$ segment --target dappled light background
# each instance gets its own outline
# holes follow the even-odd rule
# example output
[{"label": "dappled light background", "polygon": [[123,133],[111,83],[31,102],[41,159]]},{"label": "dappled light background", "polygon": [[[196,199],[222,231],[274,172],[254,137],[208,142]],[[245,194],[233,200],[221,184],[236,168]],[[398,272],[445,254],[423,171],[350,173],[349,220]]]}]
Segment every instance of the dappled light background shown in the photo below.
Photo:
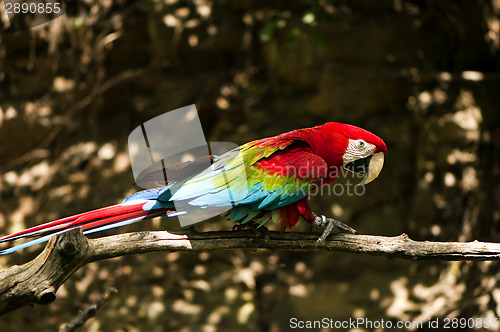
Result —
[{"label": "dappled light background", "polygon": [[[329,0],[281,1],[177,1],[86,0],[73,3],[68,14],[35,29],[12,33],[3,5],[0,9],[0,229],[2,235],[54,219],[113,204],[139,189],[135,186],[127,150],[127,135],[143,122],[168,111],[195,103],[208,141],[244,142],[330,121],[346,122],[368,129],[384,139],[388,147],[384,168],[378,179],[368,185],[361,195],[335,190],[310,198],[314,211],[344,220],[363,234],[395,236],[405,232],[413,239],[440,241],[500,241],[500,52],[500,1],[333,1]],[[77,272],[57,291],[57,300],[48,306],[24,307],[0,318],[1,331],[55,331],[112,286],[119,291],[82,331],[287,331],[292,316],[301,320],[365,318],[370,319],[427,321],[439,317],[491,318],[500,316],[500,270],[497,262],[416,262],[336,253],[237,251],[196,254],[155,253],[117,258],[89,264]],[[176,219],[157,219],[113,230],[107,233],[180,228]],[[1,269],[26,262],[42,250],[42,245],[0,258]],[[201,231],[232,228],[232,223],[217,219],[195,225]],[[308,231],[307,225],[299,225],[298,230]]]}]

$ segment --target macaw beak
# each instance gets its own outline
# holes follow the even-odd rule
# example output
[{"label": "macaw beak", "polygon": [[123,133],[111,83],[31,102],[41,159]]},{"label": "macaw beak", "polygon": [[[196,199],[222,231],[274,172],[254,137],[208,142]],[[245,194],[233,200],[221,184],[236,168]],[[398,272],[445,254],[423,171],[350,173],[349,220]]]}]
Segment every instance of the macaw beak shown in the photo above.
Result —
[{"label": "macaw beak", "polygon": [[382,169],[384,162],[384,152],[379,152],[375,154],[348,163],[343,167],[355,173],[364,174],[362,181],[357,185],[363,185],[367,184],[371,182],[378,176]]}]

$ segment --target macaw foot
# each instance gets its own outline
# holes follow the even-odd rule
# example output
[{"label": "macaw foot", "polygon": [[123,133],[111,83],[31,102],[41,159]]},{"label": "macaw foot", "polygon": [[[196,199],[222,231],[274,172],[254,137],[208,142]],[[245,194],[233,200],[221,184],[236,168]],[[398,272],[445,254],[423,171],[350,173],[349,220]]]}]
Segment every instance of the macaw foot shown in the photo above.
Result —
[{"label": "macaw foot", "polygon": [[314,213],[315,219],[312,224],[312,228],[324,228],[323,232],[316,242],[316,246],[317,246],[326,240],[327,236],[330,234],[334,227],[335,227],[344,233],[355,234],[359,234],[356,230],[349,226],[339,221],[332,218],[328,218],[323,215],[319,216]]},{"label": "macaw foot", "polygon": [[254,231],[255,236],[258,240],[263,242],[259,246],[261,247],[266,247],[267,244],[269,239],[269,232],[268,228],[257,223],[253,222],[246,222],[248,223],[241,224],[237,224],[233,226],[233,230],[242,230],[249,229]]}]

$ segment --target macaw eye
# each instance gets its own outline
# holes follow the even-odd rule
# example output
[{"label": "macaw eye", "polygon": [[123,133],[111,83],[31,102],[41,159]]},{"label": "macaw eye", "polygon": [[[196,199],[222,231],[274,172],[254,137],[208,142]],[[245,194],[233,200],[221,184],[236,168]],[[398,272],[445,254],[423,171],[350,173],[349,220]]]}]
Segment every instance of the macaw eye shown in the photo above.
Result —
[{"label": "macaw eye", "polygon": [[366,142],[362,140],[359,140],[356,145],[356,146],[359,151],[363,151],[366,147]]}]

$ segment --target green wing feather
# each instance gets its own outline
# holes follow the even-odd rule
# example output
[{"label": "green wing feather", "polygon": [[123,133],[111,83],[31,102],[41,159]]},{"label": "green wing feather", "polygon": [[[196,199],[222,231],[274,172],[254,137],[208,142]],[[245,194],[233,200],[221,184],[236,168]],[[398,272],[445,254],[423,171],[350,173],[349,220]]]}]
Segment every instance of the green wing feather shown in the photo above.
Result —
[{"label": "green wing feather", "polygon": [[[230,151],[219,157],[212,167],[185,182],[179,190],[174,193],[171,200],[187,200],[189,204],[202,207],[240,207],[245,206],[247,210],[264,210],[268,211],[291,204],[308,195],[310,183],[316,180],[313,176],[313,172],[306,173],[312,175],[302,179],[292,172],[286,174],[273,170],[274,164],[268,167],[263,161],[270,157],[274,158],[280,153],[287,158],[287,163],[279,166],[283,168],[294,166],[293,164],[308,165],[326,164],[322,159],[303,148],[294,148],[292,144],[298,140],[293,139],[279,139],[275,138],[265,139],[248,143],[236,149]],[[251,214],[233,210],[230,216],[234,219],[241,219]],[[268,221],[267,217],[262,216],[261,221]],[[293,157],[287,156],[294,153]]]}]

